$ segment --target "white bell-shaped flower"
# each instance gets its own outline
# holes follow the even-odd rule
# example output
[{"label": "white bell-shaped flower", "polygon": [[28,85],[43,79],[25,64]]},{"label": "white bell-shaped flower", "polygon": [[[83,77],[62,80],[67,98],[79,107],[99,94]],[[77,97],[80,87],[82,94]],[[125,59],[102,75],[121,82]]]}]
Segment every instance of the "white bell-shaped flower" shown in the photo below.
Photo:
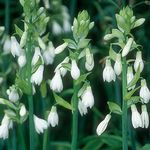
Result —
[{"label": "white bell-shaped flower", "polygon": [[88,47],[86,50],[86,56],[85,69],[86,67],[87,71],[91,71],[93,69],[94,65],[94,60],[93,55],[90,51]]},{"label": "white bell-shaped flower", "polygon": [[[131,67],[130,65],[127,69],[127,84],[128,84],[132,81],[134,77],[132,65]],[[128,88],[128,90],[131,90],[135,88],[135,85],[133,85],[133,86]]]},{"label": "white bell-shaped flower", "polygon": [[108,82],[115,81],[116,80],[116,76],[114,71],[111,65],[111,63],[109,59],[107,59],[106,62],[105,67],[103,71],[103,80]]},{"label": "white bell-shaped flower", "polygon": [[44,65],[40,65],[36,71],[32,74],[31,79],[31,83],[33,83],[37,85],[40,85],[43,79]]},{"label": "white bell-shaped flower", "polygon": [[22,50],[18,42],[14,36],[12,36],[11,39],[11,52],[14,57],[16,56],[20,56],[22,52]]},{"label": "white bell-shaped flower", "polygon": [[142,121],[142,128],[148,128],[149,124],[149,115],[148,114],[146,105],[142,105],[142,111],[141,115]]},{"label": "white bell-shaped flower", "polygon": [[50,83],[50,87],[53,91],[57,92],[61,92],[63,89],[63,84],[62,79],[60,74],[60,70],[58,69],[55,73],[55,74]]},{"label": "white bell-shaped flower", "polygon": [[23,55],[20,55],[18,58],[18,63],[20,67],[21,68],[25,66],[26,64],[26,57],[23,53]]},{"label": "white bell-shaped flower", "polygon": [[57,126],[59,121],[58,113],[57,112],[57,108],[54,106],[52,106],[51,110],[48,116],[48,121],[47,119],[49,127],[51,125],[53,127]]},{"label": "white bell-shaped flower", "polygon": [[99,124],[96,130],[97,135],[100,136],[106,129],[111,118],[111,115],[109,114],[107,114],[103,121]]},{"label": "white bell-shaped flower", "polygon": [[71,75],[74,80],[77,80],[78,79],[80,75],[80,71],[77,65],[76,60],[71,60]]},{"label": "white bell-shaped flower", "polygon": [[8,125],[8,129],[12,129],[13,125],[13,121],[5,114],[2,120],[1,124],[7,124]]},{"label": "white bell-shaped flower", "polygon": [[132,106],[131,104],[131,109],[132,115],[131,120],[132,118],[132,124],[134,128],[142,127],[142,120],[141,116],[136,107],[134,103]]},{"label": "white bell-shaped flower", "polygon": [[133,38],[129,38],[127,42],[122,51],[122,57],[125,57],[129,52],[131,48],[133,42]]},{"label": "white bell-shaped flower", "polygon": [[51,41],[50,43],[49,41],[48,46],[46,49],[46,50],[43,51],[43,58],[46,65],[52,64],[54,60],[55,54],[55,49]]},{"label": "white bell-shaped flower", "polygon": [[9,54],[11,49],[11,41],[9,37],[7,37],[4,42],[3,48],[4,52],[4,54]]},{"label": "white bell-shaped flower", "polygon": [[56,35],[58,35],[62,33],[62,29],[60,25],[55,21],[53,21],[52,24],[52,32]]},{"label": "white bell-shaped flower", "polygon": [[121,55],[121,54],[117,54],[116,59],[114,66],[114,70],[117,76],[118,75],[119,76],[121,74],[122,70]]},{"label": "white bell-shaped flower", "polygon": [[92,86],[87,86],[87,87],[83,93],[82,96],[81,95],[83,105],[88,108],[88,107],[92,108],[94,104],[94,98],[93,93],[91,87]]},{"label": "white bell-shaped flower", "polygon": [[59,53],[63,52],[68,45],[69,44],[65,42],[65,43],[62,44],[55,49],[55,54],[59,54]]},{"label": "white bell-shaped flower", "polygon": [[79,100],[78,105],[78,109],[81,115],[82,116],[87,114],[88,112],[87,108],[81,100]]},{"label": "white bell-shaped flower", "polygon": [[19,114],[21,117],[25,116],[26,112],[27,112],[26,109],[25,105],[22,105],[20,109]]},{"label": "white bell-shaped flower", "polygon": [[34,117],[34,123],[36,132],[39,134],[44,132],[44,130],[48,128],[48,124],[47,121],[43,120],[45,119],[38,118],[35,114]]},{"label": "white bell-shaped flower", "polygon": [[140,68],[140,72],[142,72],[144,68],[144,63],[142,59],[142,52],[141,51],[137,51],[136,56],[136,58],[134,64],[134,70],[137,71],[138,69],[139,66]]},{"label": "white bell-shaped flower", "polygon": [[150,92],[147,86],[146,80],[144,78],[143,80],[142,78],[141,83],[140,95],[142,103],[148,103],[150,99]]},{"label": "white bell-shaped flower", "polygon": [[7,90],[7,94],[10,101],[15,102],[17,102],[19,99],[19,94],[16,88],[12,86],[13,87],[11,87]]},{"label": "white bell-shaped flower", "polygon": [[69,63],[69,57],[66,57],[56,68],[54,72],[56,72],[59,68],[60,72],[60,73],[62,76],[63,77],[66,75],[67,71],[67,69],[62,66],[62,64],[67,63]]}]

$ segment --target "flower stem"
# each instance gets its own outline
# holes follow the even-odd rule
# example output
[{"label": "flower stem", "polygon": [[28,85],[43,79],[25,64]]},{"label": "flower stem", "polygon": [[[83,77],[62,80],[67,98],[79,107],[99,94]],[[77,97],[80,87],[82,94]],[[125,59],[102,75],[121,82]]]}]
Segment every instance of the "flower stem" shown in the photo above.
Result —
[{"label": "flower stem", "polygon": [[73,112],[72,127],[72,139],[71,150],[77,150],[77,146],[78,132],[78,96],[77,95],[79,90],[79,86],[74,84],[74,93],[72,99],[73,108],[74,108]]},{"label": "flower stem", "polygon": [[123,90],[122,94],[123,98],[122,111],[123,111],[122,118],[122,142],[123,140],[122,144],[123,150],[128,150],[128,139],[127,135],[128,137],[127,132],[128,127],[127,124],[128,120],[127,116],[128,118],[127,113],[127,103],[125,99],[124,101],[125,94],[126,96],[127,91],[126,86],[127,88],[127,69],[126,58],[123,58],[122,65],[123,65],[122,78],[122,92]]}]

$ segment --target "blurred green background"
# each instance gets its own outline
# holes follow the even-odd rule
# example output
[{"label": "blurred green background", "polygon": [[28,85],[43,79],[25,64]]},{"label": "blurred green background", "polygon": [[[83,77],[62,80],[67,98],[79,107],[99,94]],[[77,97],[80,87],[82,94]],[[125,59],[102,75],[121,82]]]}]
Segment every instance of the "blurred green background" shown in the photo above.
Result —
[{"label": "blurred green background", "polygon": [[[103,62],[103,58],[108,55],[108,45],[103,41],[103,36],[110,31],[111,28],[116,26],[115,18],[115,14],[122,8],[124,4],[132,7],[135,15],[138,18],[144,17],[146,20],[143,26],[133,30],[137,42],[143,46],[143,58],[145,61],[145,68],[143,74],[142,72],[143,77],[147,79],[148,86],[150,87],[150,1],[138,0],[125,0],[127,1],[115,0],[49,0],[51,8],[47,10],[48,16],[51,17],[46,31],[49,32],[49,39],[53,41],[55,46],[56,46],[63,42],[63,39],[67,37],[71,37],[70,31],[60,32],[56,34],[53,30],[53,22],[57,22],[61,28],[64,19],[62,16],[63,8],[68,9],[67,12],[70,17],[69,18],[70,23],[72,24],[73,18],[82,10],[87,10],[91,18],[91,20],[95,22],[95,25],[88,36],[91,40],[94,53],[95,66],[93,72],[89,78],[95,99],[95,107],[84,117],[79,116],[79,148],[83,150],[121,150],[121,118],[116,115],[113,116],[107,131],[101,137],[97,137],[95,131],[98,124],[109,111],[107,107],[107,100],[115,101],[119,104],[121,104],[121,86],[119,78],[115,83],[108,84],[103,82],[102,75],[102,71],[104,66]],[[48,148],[51,150],[70,150],[71,132],[71,113],[60,107],[58,111],[60,119],[59,126],[55,128],[48,129],[48,134],[50,142],[48,142]],[[18,0],[0,0],[0,26],[5,26],[7,34],[12,35],[14,32],[14,24],[17,24],[21,29],[23,26],[23,10]],[[14,125],[14,129],[10,133],[9,139],[4,141],[0,139],[0,150],[23,150],[28,149],[28,124],[26,120],[25,125]],[[0,46],[1,55],[0,58],[0,72],[2,76],[4,76],[5,81],[1,84],[0,97],[6,97],[6,89],[14,82],[15,78],[16,60],[10,55],[2,55],[2,46]],[[130,115],[129,117],[129,141],[130,149],[135,150],[150,150],[150,132],[149,127],[147,130],[143,129],[134,129],[130,124]],[[36,114],[43,115],[43,108],[51,109],[50,108],[53,102],[52,93],[47,85],[47,97],[39,99],[40,92],[38,91],[34,98],[34,105]],[[55,67],[66,54],[64,53],[55,59],[54,64],[46,67],[44,78],[52,78]],[[35,143],[37,150],[42,150],[42,145],[43,135],[36,135]],[[70,77],[66,76],[64,80],[64,85],[65,89],[70,89],[72,86],[72,82]],[[70,99],[69,90],[64,90],[62,94],[66,99]],[[0,105],[0,118],[3,118],[3,107]],[[41,0],[39,5],[44,6],[43,0]],[[26,97],[23,97],[24,103],[26,103]],[[148,110],[150,113],[150,105],[148,105]]]}]

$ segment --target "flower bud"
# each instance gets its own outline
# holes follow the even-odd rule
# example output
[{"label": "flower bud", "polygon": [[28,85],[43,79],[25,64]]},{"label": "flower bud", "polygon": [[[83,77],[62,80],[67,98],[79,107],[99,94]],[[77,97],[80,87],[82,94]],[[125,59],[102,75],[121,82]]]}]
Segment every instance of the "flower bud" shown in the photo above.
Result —
[{"label": "flower bud", "polygon": [[137,110],[136,106],[134,105],[135,104],[131,105],[132,119],[132,124],[134,128],[142,127],[142,121],[141,116]]},{"label": "flower bud", "polygon": [[71,75],[74,80],[77,80],[78,79],[80,75],[80,71],[77,65],[76,60],[72,60],[71,63]]},{"label": "flower bud", "polygon": [[11,87],[7,90],[7,94],[10,101],[15,102],[17,102],[19,99],[19,94],[17,90],[13,85],[12,87]]},{"label": "flower bud", "polygon": [[55,50],[55,54],[58,54],[65,50],[65,49],[68,45],[68,43],[64,42],[66,43],[64,43],[56,48]]},{"label": "flower bud", "polygon": [[142,112],[141,116],[142,120],[142,128],[148,128],[149,124],[149,118],[146,105],[142,105]]},{"label": "flower bud", "polygon": [[91,71],[93,69],[94,65],[94,61],[93,54],[92,55],[89,49],[90,48],[87,48],[86,51],[86,56],[85,69],[86,67],[87,71]]},{"label": "flower bud", "polygon": [[39,37],[38,38],[38,42],[41,49],[45,50],[46,48],[46,46],[42,39]]},{"label": "flower bud", "polygon": [[148,103],[150,99],[150,92],[147,86],[146,80],[144,78],[142,81],[141,79],[141,84],[140,95],[142,103]]},{"label": "flower bud", "polygon": [[133,38],[129,38],[125,46],[122,51],[122,57],[125,57],[129,52],[131,48],[133,42]]},{"label": "flower bud", "polygon": [[48,116],[48,125],[50,126],[51,125],[53,127],[57,126],[59,121],[59,118],[57,112],[57,108],[54,106],[52,106],[51,110]]},{"label": "flower bud", "polygon": [[114,35],[112,34],[107,34],[103,37],[105,38],[103,39],[107,41],[112,39],[113,37],[114,39]]},{"label": "flower bud", "polygon": [[142,25],[145,21],[145,18],[141,18],[139,19],[134,23],[134,27],[132,28],[135,28]]},{"label": "flower bud", "polygon": [[[133,73],[133,69],[132,66],[129,66],[127,69],[127,84],[129,84],[132,80],[134,77]],[[131,90],[135,88],[135,85],[133,85],[133,86],[128,88],[128,90]]]},{"label": "flower bud", "polygon": [[26,110],[25,105],[22,105],[20,109],[20,112],[19,113],[21,117],[25,116],[26,112]]},{"label": "flower bud", "polygon": [[26,64],[26,56],[24,55],[20,55],[18,58],[18,63],[20,67],[21,68],[25,66]]},{"label": "flower bud", "polygon": [[100,136],[106,129],[111,118],[111,115],[109,114],[107,114],[103,121],[99,124],[96,130],[97,135]]},{"label": "flower bud", "polygon": [[21,48],[23,48],[25,46],[27,38],[27,31],[24,31],[21,38],[20,43]]},{"label": "flower bud", "polygon": [[111,65],[111,63],[109,59],[107,59],[106,62],[105,67],[103,71],[103,80],[108,82],[115,81],[116,80],[116,76],[114,71]]},{"label": "flower bud", "polygon": [[134,63],[134,70],[137,71],[138,69],[139,66],[140,68],[140,72],[142,72],[144,68],[144,64],[142,58],[142,52],[141,51],[137,51],[136,55],[136,59]]},{"label": "flower bud", "polygon": [[114,66],[114,70],[117,76],[118,75],[119,76],[121,74],[122,70],[121,55],[120,54],[117,54],[116,59]]}]

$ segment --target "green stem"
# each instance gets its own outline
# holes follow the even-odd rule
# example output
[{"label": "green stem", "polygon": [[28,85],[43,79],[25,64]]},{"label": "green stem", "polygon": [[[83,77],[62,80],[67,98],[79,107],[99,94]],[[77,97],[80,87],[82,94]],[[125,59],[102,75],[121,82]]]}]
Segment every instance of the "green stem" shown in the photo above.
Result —
[{"label": "green stem", "polygon": [[71,150],[77,150],[77,146],[78,134],[78,99],[77,95],[79,90],[79,86],[74,84],[74,93],[72,99],[73,109],[74,107],[73,113],[72,128],[72,139]]},{"label": "green stem", "polygon": [[[127,131],[128,127],[127,124],[128,120],[127,116],[128,118],[127,113],[127,104],[126,100],[123,99],[122,110],[123,111],[122,118],[122,136],[123,144],[122,142],[123,150],[128,150],[128,138]],[[123,67],[122,72],[122,92],[123,90],[122,94],[123,98],[124,98],[127,92],[127,87],[126,89],[127,85],[127,69],[126,58],[123,58],[123,63],[122,61],[123,65],[122,63]]]},{"label": "green stem", "polygon": [[26,150],[26,147],[24,139],[24,134],[23,125],[21,124],[18,125],[19,138],[20,140],[19,149],[24,150]]},{"label": "green stem", "polygon": [[30,150],[34,150],[34,122],[33,118],[34,120],[33,115],[33,98],[31,94],[30,96],[28,96],[29,111],[29,131],[30,145]]}]

